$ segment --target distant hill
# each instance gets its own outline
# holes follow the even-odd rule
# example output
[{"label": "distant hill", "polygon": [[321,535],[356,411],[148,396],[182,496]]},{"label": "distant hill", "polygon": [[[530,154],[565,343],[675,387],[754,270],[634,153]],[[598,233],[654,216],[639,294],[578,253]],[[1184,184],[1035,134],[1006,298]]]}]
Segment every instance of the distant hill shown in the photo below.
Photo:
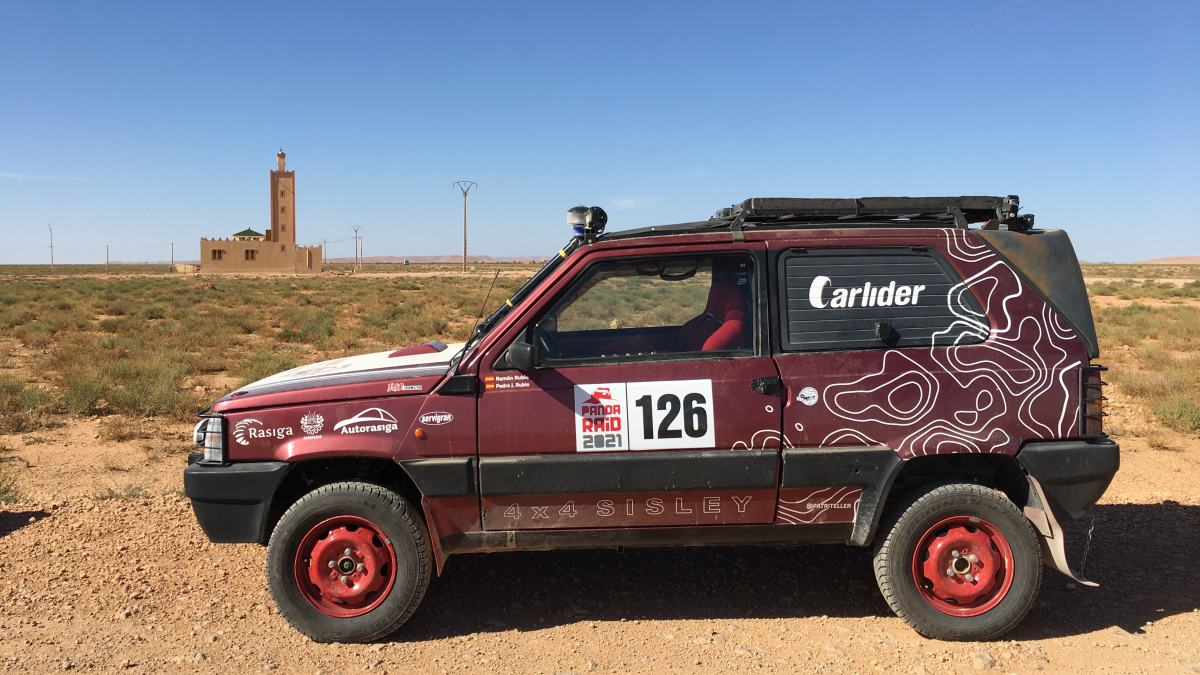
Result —
[{"label": "distant hill", "polygon": [[[462,263],[462,256],[446,255],[444,256],[369,256],[362,259],[363,264],[375,264],[382,263],[399,264],[407,260],[412,264]],[[544,258],[529,256],[504,257],[481,255],[475,256],[468,256],[468,262],[478,264],[485,263],[513,263],[542,262]],[[352,264],[356,261],[352,258],[341,257],[326,259],[326,263],[347,264]]]},{"label": "distant hill", "polygon": [[1200,256],[1172,256],[1141,261],[1136,264],[1191,265],[1200,265]]}]

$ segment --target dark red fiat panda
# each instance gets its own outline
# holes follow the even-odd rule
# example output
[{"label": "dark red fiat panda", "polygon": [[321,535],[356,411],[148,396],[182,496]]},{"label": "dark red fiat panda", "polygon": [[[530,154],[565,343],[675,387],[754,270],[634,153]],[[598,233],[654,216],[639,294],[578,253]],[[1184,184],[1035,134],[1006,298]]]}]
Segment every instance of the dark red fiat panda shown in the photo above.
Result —
[{"label": "dark red fiat panda", "polygon": [[255,382],[220,399],[202,417],[184,481],[197,518],[212,541],[267,543],[267,582],[282,615],[301,632],[322,641],[369,641],[393,633],[416,611],[432,575],[452,554],[579,547],[834,543],[873,547],[875,579],[891,608],[924,636],[986,640],[1015,627],[1037,599],[1044,561],[1083,583],[1068,561],[1063,525],[1086,516],[1118,470],[1118,446],[1103,434],[1097,339],[1080,268],[1065,232],[1033,229],[1033,216],[1019,214],[1017,197],[752,199],[703,221],[605,234],[603,210],[579,207],[568,213],[577,235],[461,344],[431,343],[308,365]]}]

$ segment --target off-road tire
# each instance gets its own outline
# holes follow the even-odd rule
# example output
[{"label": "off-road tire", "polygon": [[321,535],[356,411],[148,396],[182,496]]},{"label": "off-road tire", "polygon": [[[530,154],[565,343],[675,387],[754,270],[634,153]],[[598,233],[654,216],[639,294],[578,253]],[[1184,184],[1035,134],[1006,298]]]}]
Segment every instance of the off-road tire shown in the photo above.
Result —
[{"label": "off-road tire", "polygon": [[[881,593],[893,611],[920,634],[932,638],[951,640],[986,640],[995,638],[1014,628],[1026,615],[1035,602],[1042,578],[1042,564],[1040,544],[1036,532],[1014,503],[1001,492],[981,485],[964,483],[944,483],[927,486],[914,492],[892,509],[880,529],[873,560],[876,579]],[[921,593],[913,574],[913,556],[929,529],[945,519],[956,516],[979,517],[999,531],[1012,551],[1011,584],[995,605],[977,616],[953,616],[938,609]]]},{"label": "off-road tire", "polygon": [[[340,482],[317,488],[296,501],[280,518],[269,540],[266,559],[266,574],[269,590],[280,613],[294,628],[318,642],[368,642],[381,639],[393,633],[410,618],[421,602],[429,585],[432,567],[431,545],[425,525],[418,511],[402,497],[389,489],[365,482]],[[303,593],[296,578],[296,554],[307,534],[326,519],[346,516],[364,519],[376,527],[395,551],[394,581],[379,604],[360,616],[346,617],[331,616],[317,608]]]}]

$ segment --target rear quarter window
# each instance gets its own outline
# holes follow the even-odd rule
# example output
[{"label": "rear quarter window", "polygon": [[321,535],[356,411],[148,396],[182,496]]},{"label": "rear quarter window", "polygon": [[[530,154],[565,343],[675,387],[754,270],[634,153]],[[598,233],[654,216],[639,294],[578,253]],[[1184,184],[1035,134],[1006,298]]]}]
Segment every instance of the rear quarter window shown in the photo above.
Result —
[{"label": "rear quarter window", "polygon": [[984,341],[989,333],[988,321],[969,289],[943,259],[932,251],[917,249],[840,249],[836,250],[799,250],[786,252],[780,257],[781,346],[784,351],[812,351],[972,344]]}]

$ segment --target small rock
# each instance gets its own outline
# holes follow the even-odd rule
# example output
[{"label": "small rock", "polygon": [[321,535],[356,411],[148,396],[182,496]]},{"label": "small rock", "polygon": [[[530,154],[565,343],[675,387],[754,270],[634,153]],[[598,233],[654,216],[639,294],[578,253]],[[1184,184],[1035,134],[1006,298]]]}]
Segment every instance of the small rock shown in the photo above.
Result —
[{"label": "small rock", "polygon": [[987,670],[993,668],[995,664],[994,658],[985,652],[976,652],[973,656],[973,667],[977,670]]},{"label": "small rock", "polygon": [[738,645],[734,650],[735,654],[746,657],[752,656],[752,652],[748,649],[742,645]]},{"label": "small rock", "polygon": [[265,665],[265,669],[269,671],[275,670],[279,667],[278,663],[272,661],[268,661]]}]

